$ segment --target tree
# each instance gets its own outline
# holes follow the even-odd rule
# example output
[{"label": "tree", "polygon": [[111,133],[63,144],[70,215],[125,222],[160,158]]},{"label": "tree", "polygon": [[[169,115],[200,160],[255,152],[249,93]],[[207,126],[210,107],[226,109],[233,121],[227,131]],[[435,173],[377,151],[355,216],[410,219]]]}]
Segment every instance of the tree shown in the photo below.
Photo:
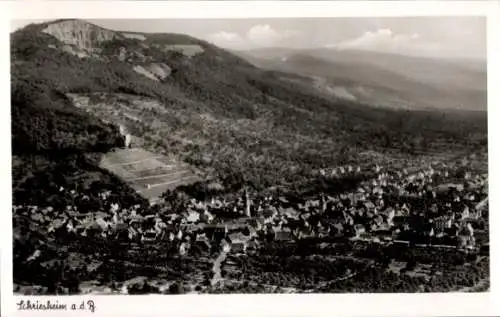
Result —
[{"label": "tree", "polygon": [[180,282],[174,282],[169,288],[169,293],[172,294],[184,294],[185,291],[182,283]]}]

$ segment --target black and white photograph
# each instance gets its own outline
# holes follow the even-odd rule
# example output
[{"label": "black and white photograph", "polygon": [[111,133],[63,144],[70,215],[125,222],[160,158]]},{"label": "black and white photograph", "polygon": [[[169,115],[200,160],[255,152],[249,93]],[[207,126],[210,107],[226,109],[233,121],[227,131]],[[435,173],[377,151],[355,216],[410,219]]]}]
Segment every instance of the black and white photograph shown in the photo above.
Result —
[{"label": "black and white photograph", "polygon": [[236,18],[117,18],[103,19],[62,17],[54,19],[17,19],[10,21],[10,95],[12,206],[12,286],[15,295],[142,295],[273,294],[478,293],[490,291],[490,241],[488,160],[487,21],[485,16],[445,16]]}]

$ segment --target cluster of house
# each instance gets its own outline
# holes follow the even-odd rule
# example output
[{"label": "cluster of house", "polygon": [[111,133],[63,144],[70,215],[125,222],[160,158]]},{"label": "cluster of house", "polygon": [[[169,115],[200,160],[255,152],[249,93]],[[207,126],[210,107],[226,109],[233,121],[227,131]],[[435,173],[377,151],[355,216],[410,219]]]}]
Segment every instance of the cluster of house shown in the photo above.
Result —
[{"label": "cluster of house", "polygon": [[[180,255],[190,252],[195,245],[207,250],[222,249],[243,252],[249,249],[257,249],[259,245],[268,241],[293,241],[298,239],[339,236],[376,241],[387,240],[391,241],[399,239],[404,233],[414,232],[438,239],[451,236],[460,248],[474,247],[474,221],[481,218],[487,207],[487,175],[472,175],[468,173],[450,176],[449,167],[441,165],[418,171],[403,170],[391,172],[376,166],[377,177],[361,183],[357,190],[332,196],[324,195],[298,203],[292,203],[283,197],[261,196],[250,197],[248,191],[241,197],[232,201],[214,199],[204,202],[190,199],[176,210],[161,209],[153,214],[146,214],[152,210],[141,210],[140,206],[124,209],[109,199],[110,192],[101,193],[100,198],[104,203],[104,210],[88,213],[80,213],[74,206],[69,206],[62,212],[55,212],[52,207],[40,208],[36,206],[14,206],[14,212],[23,214],[46,228],[48,233],[125,239],[145,242],[163,240],[176,247]],[[359,169],[347,167],[344,172],[354,172]],[[445,183],[453,178],[454,183]]]},{"label": "cluster of house", "polygon": [[[400,171],[386,172],[382,168],[378,169],[378,175],[375,179],[365,182],[354,192],[336,197],[329,197],[325,211],[336,214],[344,226],[351,227],[354,231],[355,237],[380,240],[378,239],[392,240],[397,238],[403,232],[416,232],[421,235],[433,237],[437,240],[446,236],[451,238],[461,248],[473,248],[475,243],[473,223],[483,217],[483,213],[487,208],[487,175],[476,175],[472,176],[470,172],[455,173],[456,166],[450,167],[445,164],[441,163],[419,171],[409,171],[405,169]],[[467,166],[462,166],[463,171]]]},{"label": "cluster of house", "polygon": [[[319,170],[319,174],[323,176],[328,176],[332,177],[341,176],[348,174],[351,174],[360,173],[366,169],[367,168],[363,168],[360,166],[346,165],[344,166],[339,166],[331,168],[324,168]],[[369,169],[377,173],[382,168],[378,165],[368,168]]]},{"label": "cluster of house", "polygon": [[[404,233],[410,233],[431,238],[437,243],[444,241],[452,243],[461,248],[470,248],[475,247],[474,224],[486,214],[487,207],[487,175],[471,175],[470,171],[459,174],[455,173],[456,167],[443,164],[436,164],[418,172],[405,170],[389,172],[377,166],[377,177],[363,183],[353,192],[332,196],[322,195],[317,199],[308,200],[301,204],[291,204],[281,197],[256,197],[252,199],[244,196],[235,202],[215,201],[207,203],[198,202],[197,209],[219,215],[223,211],[228,214],[236,214],[243,219],[252,219],[256,239],[292,240],[311,237],[344,236],[363,239],[393,241],[409,236]],[[347,168],[347,172],[357,170]],[[446,237],[450,239],[440,239]]]}]

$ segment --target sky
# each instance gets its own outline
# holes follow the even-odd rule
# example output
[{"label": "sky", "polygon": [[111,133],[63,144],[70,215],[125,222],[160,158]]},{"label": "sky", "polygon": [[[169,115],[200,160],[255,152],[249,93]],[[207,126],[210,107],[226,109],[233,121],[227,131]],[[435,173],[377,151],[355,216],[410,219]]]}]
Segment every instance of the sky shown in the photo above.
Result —
[{"label": "sky", "polygon": [[[262,19],[125,19],[89,20],[88,21],[106,28],[123,31],[170,33],[183,33],[206,40],[221,47],[236,50],[244,50],[271,47],[300,48],[313,48],[326,47],[339,50],[353,49],[440,58],[463,58],[486,59],[486,19],[482,17],[431,17],[357,18],[300,18]],[[36,21],[16,20],[11,23],[12,29],[15,29]]]}]

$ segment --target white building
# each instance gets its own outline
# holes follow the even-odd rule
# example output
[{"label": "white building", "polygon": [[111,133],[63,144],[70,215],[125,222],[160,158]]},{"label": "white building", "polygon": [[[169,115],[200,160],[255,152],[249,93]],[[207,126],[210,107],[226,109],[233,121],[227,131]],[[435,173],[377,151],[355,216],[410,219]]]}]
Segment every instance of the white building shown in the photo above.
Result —
[{"label": "white building", "polygon": [[124,146],[125,148],[129,148],[131,143],[131,137],[129,133],[127,132],[126,128],[122,125],[120,125],[120,133],[124,138]]}]

